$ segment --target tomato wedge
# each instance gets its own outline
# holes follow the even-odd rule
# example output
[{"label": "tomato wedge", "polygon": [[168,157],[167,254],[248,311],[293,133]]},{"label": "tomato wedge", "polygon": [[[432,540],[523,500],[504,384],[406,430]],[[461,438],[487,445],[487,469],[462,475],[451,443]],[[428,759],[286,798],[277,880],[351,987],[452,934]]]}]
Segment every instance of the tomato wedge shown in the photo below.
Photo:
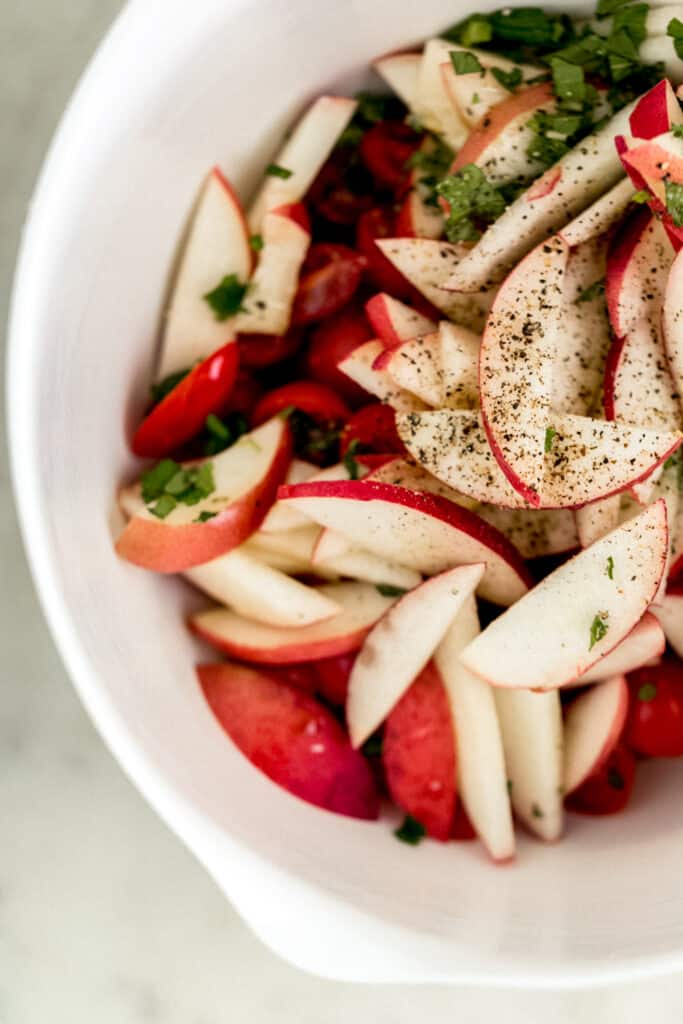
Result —
[{"label": "tomato wedge", "polygon": [[634,755],[622,741],[612,752],[601,768],[566,798],[565,805],[568,810],[588,815],[606,815],[620,812],[628,804],[634,784],[636,764]]},{"label": "tomato wedge", "polygon": [[318,423],[326,423],[332,421],[343,421],[349,418],[350,412],[348,407],[336,393],[326,386],[313,381],[302,380],[292,382],[265,394],[256,405],[251,416],[253,426],[257,426],[286,409],[293,407],[309,416]]},{"label": "tomato wedge", "polygon": [[357,656],[357,652],[319,660],[312,664],[318,678],[317,691],[333,704],[343,707],[346,701],[350,674]]},{"label": "tomato wedge", "polygon": [[[323,167],[309,190],[308,198],[315,211],[322,217],[334,224],[350,226],[355,224],[362,213],[374,205],[374,199],[371,193],[371,182],[365,168],[353,166],[354,147],[347,147],[342,150],[336,151]],[[362,174],[357,174],[360,169]]]},{"label": "tomato wedge", "polygon": [[396,430],[394,409],[384,403],[374,402],[356,411],[348,420],[342,432],[340,441],[342,456],[355,440],[359,449],[384,454],[408,454]]},{"label": "tomato wedge", "polygon": [[306,358],[306,367],[311,378],[334,389],[340,395],[352,404],[356,405],[368,400],[368,393],[340,371],[337,365],[355,348],[373,337],[373,332],[362,308],[352,305],[323,321],[312,332]]},{"label": "tomato wedge", "polygon": [[134,434],[131,445],[133,452],[141,457],[160,458],[170,454],[201,431],[208,415],[222,412],[228,403],[237,375],[239,363],[239,349],[237,343],[232,340],[192,369],[147,415]]},{"label": "tomato wedge", "polygon": [[303,266],[300,280],[292,311],[292,323],[298,325],[314,323],[336,312],[349,302],[359,286],[366,263],[366,259],[347,246],[334,243],[318,243],[311,246]]},{"label": "tomato wedge", "polygon": [[630,708],[625,734],[629,747],[640,754],[655,757],[672,757],[683,756],[683,663],[668,657],[656,666],[642,668],[630,674],[628,678],[631,694]]},{"label": "tomato wedge", "polygon": [[368,273],[380,290],[388,292],[396,298],[411,299],[415,294],[415,289],[384,255],[375,243],[376,239],[396,237],[396,217],[392,209],[385,207],[375,207],[362,215],[358,221],[356,235],[356,245],[367,261]]},{"label": "tomato wedge", "polygon": [[421,138],[417,133],[402,121],[386,121],[375,122],[365,133],[360,144],[360,157],[379,186],[399,192],[406,187],[410,171],[408,161],[420,144]]},{"label": "tomato wedge", "polygon": [[302,340],[302,332],[294,327],[284,335],[244,334],[238,336],[241,366],[258,369],[269,366],[288,358],[295,354],[301,346]]}]

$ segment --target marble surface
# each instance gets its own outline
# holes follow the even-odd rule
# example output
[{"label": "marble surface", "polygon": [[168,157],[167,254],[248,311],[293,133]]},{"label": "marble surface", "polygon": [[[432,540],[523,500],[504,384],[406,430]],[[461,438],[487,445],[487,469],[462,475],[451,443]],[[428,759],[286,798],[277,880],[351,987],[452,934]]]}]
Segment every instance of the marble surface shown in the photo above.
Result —
[{"label": "marble surface", "polygon": [[[422,1020],[479,1024],[501,1017],[509,1024],[533,1024],[537,1021],[631,1024],[649,1018],[667,1024],[683,1019],[683,978],[669,978],[611,990],[577,994],[504,992],[440,988],[362,987],[324,982],[298,972],[273,957],[247,930],[203,871],[142,800],[103,745],[77,701],[47,633],[27,572],[15,521],[3,448],[0,458],[0,644],[2,649],[0,740],[0,1024],[91,1024],[182,1024],[216,1024],[220,1022],[336,1024],[353,1020],[392,1024]],[[4,319],[16,244],[35,174],[56,119],[84,63],[121,4],[115,0],[1,0],[0,19],[0,316]]]}]

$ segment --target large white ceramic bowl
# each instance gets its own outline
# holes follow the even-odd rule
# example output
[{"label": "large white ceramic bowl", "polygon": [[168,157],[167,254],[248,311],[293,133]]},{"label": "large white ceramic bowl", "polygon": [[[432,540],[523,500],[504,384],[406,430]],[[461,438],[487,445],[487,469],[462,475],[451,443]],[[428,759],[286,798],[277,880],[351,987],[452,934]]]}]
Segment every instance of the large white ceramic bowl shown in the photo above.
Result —
[{"label": "large white ceramic bowl", "polygon": [[29,555],[52,631],[84,702],[126,771],[173,830],[187,843],[255,931],[284,958],[320,975],[353,980],[465,982],[523,986],[590,985],[683,966],[683,925],[681,765],[645,765],[631,811],[613,820],[571,819],[566,840],[555,847],[523,840],[515,865],[493,868],[477,844],[404,846],[387,827],[333,816],[294,799],[257,772],[225,739],[202,700],[193,673],[194,648],[181,623],[186,594],[172,583],[117,560],[112,547],[113,495],[117,482],[133,469],[124,438],[145,392],[169,266],[193,194],[208,166],[218,161],[245,195],[285,126],[306,100],[322,89],[352,90],[360,84],[370,57],[420,39],[467,12],[449,0],[195,0],[133,0],[110,32],[67,111],[40,179],[23,245],[13,304],[9,382],[11,440],[16,490]]}]

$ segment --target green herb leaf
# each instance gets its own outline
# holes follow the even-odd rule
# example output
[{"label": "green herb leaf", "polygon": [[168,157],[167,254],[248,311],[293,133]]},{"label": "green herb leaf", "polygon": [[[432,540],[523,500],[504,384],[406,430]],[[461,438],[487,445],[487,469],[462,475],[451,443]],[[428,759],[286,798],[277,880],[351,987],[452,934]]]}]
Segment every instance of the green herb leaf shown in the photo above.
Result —
[{"label": "green herb leaf", "polygon": [[589,651],[592,650],[593,646],[606,636],[608,630],[607,617],[607,613],[598,613],[594,618],[591,624],[590,631],[590,636]]},{"label": "green herb leaf", "polygon": [[468,164],[456,173],[447,177],[436,186],[436,192],[449,203],[449,213],[446,223],[446,233],[450,242],[476,240],[480,237],[480,224],[491,223],[504,212],[507,204],[501,192],[492,186],[480,168],[473,164]]},{"label": "green herb leaf", "polygon": [[614,580],[614,558],[610,555],[607,560],[606,567],[606,574],[610,580]]},{"label": "green herb leaf", "polygon": [[479,72],[483,73],[484,69],[475,54],[467,51],[460,51],[454,50],[450,52],[450,60],[456,75],[459,75]]},{"label": "green herb leaf", "polygon": [[564,59],[553,57],[551,61],[551,67],[555,92],[559,99],[566,102],[581,103],[585,97],[585,81],[583,67],[577,64],[571,63]]},{"label": "green herb leaf", "polygon": [[206,430],[220,440],[229,440],[231,436],[231,433],[227,425],[213,413],[211,413],[206,417],[205,424]]},{"label": "green herb leaf", "polygon": [[491,67],[491,71],[493,75],[500,84],[509,91],[513,91],[516,87],[520,85],[522,81],[522,72],[520,68],[516,67],[510,71],[506,71],[498,67]]},{"label": "green herb leaf", "polygon": [[402,824],[399,828],[394,831],[394,834],[397,839],[410,845],[417,845],[426,836],[426,830],[422,823],[410,815],[406,815]]},{"label": "green herb leaf", "polygon": [[492,39],[493,31],[488,17],[476,14],[471,16],[460,26],[458,38],[455,40],[465,46],[475,46],[479,44],[488,42]]},{"label": "green herb leaf", "polygon": [[404,588],[403,588],[389,584],[379,583],[375,585],[377,590],[382,596],[389,597],[399,597],[404,595],[408,591]]},{"label": "green herb leaf", "polygon": [[141,481],[141,492],[144,503],[148,504],[163,494],[168,483],[182,467],[172,459],[163,459],[153,467],[142,474]]},{"label": "green herb leaf", "polygon": [[622,7],[631,2],[631,0],[598,0],[596,9],[596,13],[599,18],[605,17]]},{"label": "green herb leaf", "polygon": [[166,396],[172,392],[175,388],[190,372],[191,368],[180,370],[168,375],[160,381],[152,384],[150,390],[152,398],[154,404],[159,404]]},{"label": "green herb leaf", "polygon": [[673,124],[670,129],[675,138],[683,138],[683,124]]},{"label": "green herb leaf", "polygon": [[264,244],[263,238],[261,234],[252,234],[249,239],[249,244],[251,249],[256,252],[260,252],[263,248]]},{"label": "green herb leaf", "polygon": [[204,523],[215,517],[218,513],[206,510],[203,510],[194,520],[195,523]]},{"label": "green herb leaf", "polygon": [[561,41],[567,30],[565,21],[562,16],[546,14],[540,7],[521,7],[517,8],[506,8],[492,13],[489,17],[494,37],[519,43],[529,47],[554,47]]},{"label": "green herb leaf", "polygon": [[512,796],[513,786],[513,780],[511,779],[507,779],[506,782],[506,788],[508,796]]},{"label": "green herb leaf", "polygon": [[355,455],[359,448],[360,443],[358,439],[353,439],[343,457],[343,463],[349,475],[349,479],[354,480],[359,479],[360,472],[360,468],[359,464],[355,458]]},{"label": "green herb leaf", "polygon": [[665,181],[665,199],[667,210],[675,226],[679,227],[683,226],[683,185],[677,183],[672,181]]},{"label": "green herb leaf", "polygon": [[550,426],[546,428],[544,445],[544,449],[545,453],[549,453],[552,449],[553,441],[557,433],[557,431],[554,427]]},{"label": "green herb leaf", "polygon": [[537,803],[532,803],[532,814],[534,818],[540,818],[544,817],[544,813]]},{"label": "green herb leaf", "polygon": [[636,3],[622,8],[615,13],[612,23],[612,33],[625,31],[637,48],[647,37],[647,30],[646,25],[649,5],[645,3]]},{"label": "green herb leaf", "polygon": [[577,303],[582,303],[590,301],[605,293],[605,279],[598,279],[581,291],[575,301]]},{"label": "green herb leaf", "polygon": [[216,320],[223,321],[239,313],[243,308],[242,304],[249,286],[240,282],[236,274],[231,274],[224,277],[214,289],[203,296],[214,312]]},{"label": "green herb leaf", "polygon": [[644,204],[650,201],[651,197],[650,193],[646,190],[639,190],[631,197],[631,202],[638,204]]},{"label": "green herb leaf", "polygon": [[667,35],[673,38],[675,51],[678,57],[683,58],[683,23],[679,18],[674,18],[669,21],[667,28]]},{"label": "green herb leaf", "polygon": [[638,61],[638,51],[630,35],[624,29],[611,34],[608,38],[606,43],[610,71],[613,80],[616,84],[629,75]]},{"label": "green herb leaf", "polygon": [[394,98],[385,94],[366,91],[362,91],[356,94],[356,98],[358,105],[356,115],[370,124],[379,122],[386,119],[390,113],[392,108],[395,104]]},{"label": "green herb leaf", "polygon": [[172,496],[168,494],[163,494],[149,510],[153,515],[160,519],[164,519],[176,507],[177,503],[176,499]]},{"label": "green herb leaf", "polygon": [[645,702],[651,702],[657,695],[657,688],[655,684],[651,683],[645,683],[638,689],[637,694],[638,700]]},{"label": "green herb leaf", "polygon": [[291,177],[293,173],[293,171],[280,165],[272,163],[266,167],[265,174],[268,176],[277,177],[285,180]]},{"label": "green herb leaf", "polygon": [[205,427],[209,436],[205,444],[204,449],[207,456],[216,455],[232,445],[243,435],[248,432],[249,426],[244,416],[240,413],[236,412],[229,414],[224,421],[214,416],[207,417]]}]

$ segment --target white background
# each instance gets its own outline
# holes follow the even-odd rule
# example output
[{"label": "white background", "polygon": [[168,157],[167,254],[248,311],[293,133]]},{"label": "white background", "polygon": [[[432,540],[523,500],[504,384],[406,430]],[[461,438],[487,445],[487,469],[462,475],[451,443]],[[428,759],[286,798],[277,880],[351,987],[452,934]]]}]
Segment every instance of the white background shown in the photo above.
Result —
[{"label": "white background", "polygon": [[[482,1024],[501,1018],[506,1024],[585,1022],[589,1024],[628,1024],[648,1020],[670,1024],[683,1020],[683,979],[670,978],[614,990],[578,994],[518,993],[439,988],[359,987],[311,979],[274,958],[245,928],[205,874],[143,802],[103,746],[78,703],[51,644],[29,582],[15,522],[3,449],[0,453],[0,975],[0,1024],[140,1024],[158,1021],[167,1024],[262,1024],[273,1021],[283,1024],[401,1024],[411,1022]],[[86,60],[121,5],[120,0],[0,0],[0,321],[4,321],[17,240],[36,172],[57,118]]]}]

